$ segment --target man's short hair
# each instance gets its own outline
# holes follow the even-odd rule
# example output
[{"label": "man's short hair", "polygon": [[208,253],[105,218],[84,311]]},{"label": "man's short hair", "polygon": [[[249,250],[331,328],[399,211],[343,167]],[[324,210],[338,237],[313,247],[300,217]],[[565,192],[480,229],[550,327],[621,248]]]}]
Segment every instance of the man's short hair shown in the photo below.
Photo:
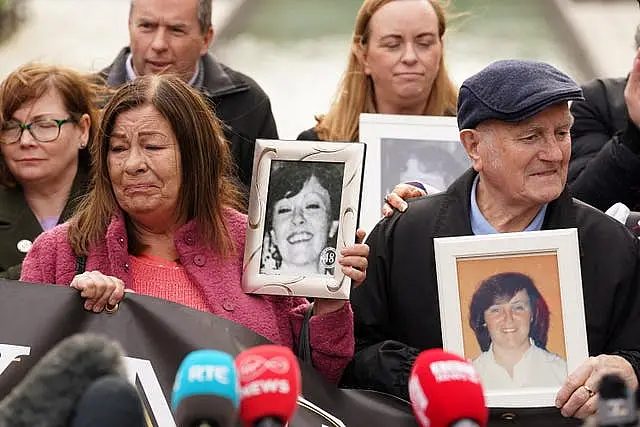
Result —
[{"label": "man's short hair", "polygon": [[640,47],[640,24],[639,24],[636,29],[635,36],[635,45],[636,49],[639,49]]},{"label": "man's short hair", "polygon": [[[198,0],[197,17],[201,33],[203,34],[207,32],[209,28],[212,24],[212,0]],[[135,0],[131,0],[130,15],[133,10]]]}]

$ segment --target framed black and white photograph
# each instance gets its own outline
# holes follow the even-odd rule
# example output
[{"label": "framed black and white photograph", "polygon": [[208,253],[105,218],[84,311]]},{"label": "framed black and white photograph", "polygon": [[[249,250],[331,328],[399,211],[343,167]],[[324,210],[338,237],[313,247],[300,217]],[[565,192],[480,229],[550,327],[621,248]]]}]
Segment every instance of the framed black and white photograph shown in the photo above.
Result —
[{"label": "framed black and white photograph", "polygon": [[363,198],[361,221],[364,229],[370,231],[380,218],[384,198],[398,183],[419,182],[431,193],[444,190],[471,165],[470,161],[459,139],[456,117],[415,116],[374,114],[360,114],[360,141],[367,144],[368,150],[365,168],[366,172],[364,186],[367,190]]},{"label": "framed black and white photograph", "polygon": [[511,408],[544,407],[554,406],[556,394],[569,374],[588,358],[588,352],[580,269],[577,229],[563,229],[434,239],[443,347],[472,361],[481,379],[488,407]]},{"label": "framed black and white photograph", "polygon": [[343,274],[337,262],[341,248],[354,244],[359,212],[365,145],[360,143],[314,142],[268,140],[257,140],[256,145],[248,214],[248,226],[244,257],[243,291],[251,293],[343,299],[348,299],[351,286],[350,279]]}]

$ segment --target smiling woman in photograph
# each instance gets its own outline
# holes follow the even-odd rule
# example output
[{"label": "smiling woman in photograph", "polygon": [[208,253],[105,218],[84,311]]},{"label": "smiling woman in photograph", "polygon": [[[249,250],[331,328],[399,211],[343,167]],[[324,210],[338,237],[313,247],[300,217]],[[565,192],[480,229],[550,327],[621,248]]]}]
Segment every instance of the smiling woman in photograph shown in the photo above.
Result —
[{"label": "smiling woman in photograph", "polygon": [[336,260],[336,245],[344,163],[298,162],[283,162],[276,163],[270,178],[261,269],[261,273],[292,274],[296,273],[309,274],[333,274]]},{"label": "smiling woman in photograph", "polygon": [[498,389],[528,387],[561,386],[567,375],[567,365],[564,359],[546,349],[547,345],[549,325],[549,310],[547,304],[530,277],[521,273],[508,272],[497,274],[485,279],[474,293],[470,306],[470,323],[483,353],[472,362],[481,377],[483,386],[487,389]]}]

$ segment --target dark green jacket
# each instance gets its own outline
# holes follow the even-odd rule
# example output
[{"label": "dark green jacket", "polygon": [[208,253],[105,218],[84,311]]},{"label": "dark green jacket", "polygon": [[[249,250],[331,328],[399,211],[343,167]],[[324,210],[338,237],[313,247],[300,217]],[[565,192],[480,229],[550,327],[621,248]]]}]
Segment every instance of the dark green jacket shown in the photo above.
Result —
[{"label": "dark green jacket", "polygon": [[[15,280],[20,278],[21,264],[26,254],[26,250],[39,234],[43,232],[42,227],[26,202],[21,187],[11,188],[0,188],[0,278]],[[88,184],[88,173],[79,170],[74,180],[73,186],[68,200],[59,219],[58,224],[62,223],[71,217],[81,197],[87,192]]]}]

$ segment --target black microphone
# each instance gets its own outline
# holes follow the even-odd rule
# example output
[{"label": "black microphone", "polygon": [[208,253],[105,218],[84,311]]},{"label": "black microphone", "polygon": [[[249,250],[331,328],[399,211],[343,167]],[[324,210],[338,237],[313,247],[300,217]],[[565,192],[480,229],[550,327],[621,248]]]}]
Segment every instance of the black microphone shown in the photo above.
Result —
[{"label": "black microphone", "polygon": [[110,375],[126,378],[126,370],[121,347],[115,342],[105,337],[93,334],[78,334],[65,339],[49,351],[29,372],[25,377],[0,403],[0,427],[62,427],[67,426],[78,400],[97,379]]},{"label": "black microphone", "polygon": [[638,425],[638,415],[636,411],[636,406],[635,395],[631,392],[622,378],[617,375],[613,374],[603,376],[598,388],[599,396],[596,418],[598,426],[617,427],[630,427]]},{"label": "black microphone", "polygon": [[77,405],[69,427],[146,427],[146,422],[142,403],[135,388],[125,379],[116,376],[106,376],[95,381],[86,391],[80,399]]}]

